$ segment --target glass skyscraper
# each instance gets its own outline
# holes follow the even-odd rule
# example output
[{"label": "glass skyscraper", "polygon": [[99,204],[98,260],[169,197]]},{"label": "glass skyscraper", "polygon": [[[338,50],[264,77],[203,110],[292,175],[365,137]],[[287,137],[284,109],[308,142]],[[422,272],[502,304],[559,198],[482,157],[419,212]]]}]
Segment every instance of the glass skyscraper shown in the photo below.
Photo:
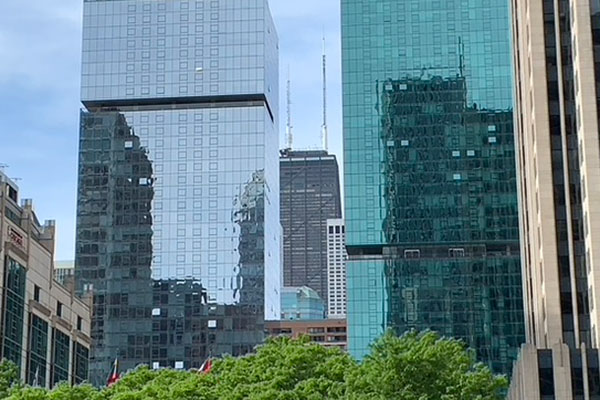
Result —
[{"label": "glass skyscraper", "polygon": [[78,293],[92,292],[94,301],[92,335],[94,344],[90,372],[93,384],[105,384],[112,362],[118,357],[123,371],[142,362],[153,367],[196,368],[208,357],[226,353],[238,355],[249,351],[264,338],[264,320],[280,317],[280,254],[278,124],[278,39],[266,0],[228,0],[210,1],[174,0],[85,0],[84,7],[82,101],[85,108],[81,113],[79,175],[75,276]]},{"label": "glass skyscraper", "polygon": [[514,143],[509,1],[505,0],[342,0],[343,99],[344,115],[346,236],[349,259],[347,264],[349,348],[353,355],[360,357],[368,351],[368,345],[388,327],[400,333],[412,329],[433,329],[447,336],[460,338],[477,351],[477,357],[498,372],[509,372],[524,337],[523,310]]}]

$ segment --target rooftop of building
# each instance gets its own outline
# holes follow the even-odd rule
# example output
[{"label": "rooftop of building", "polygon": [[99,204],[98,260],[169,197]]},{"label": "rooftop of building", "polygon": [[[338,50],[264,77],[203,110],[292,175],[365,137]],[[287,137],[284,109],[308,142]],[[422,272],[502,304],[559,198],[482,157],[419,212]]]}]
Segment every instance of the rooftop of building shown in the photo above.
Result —
[{"label": "rooftop of building", "polygon": [[74,269],[75,265],[75,261],[73,260],[56,260],[54,266],[55,264],[55,269]]},{"label": "rooftop of building", "polygon": [[284,294],[294,294],[302,296],[300,297],[311,298],[321,300],[321,299],[318,293],[313,289],[309,287],[305,286],[300,286],[302,287],[284,287],[281,289],[281,293]]},{"label": "rooftop of building", "polygon": [[55,220],[46,220],[42,225],[35,212],[33,200],[29,199],[23,199],[19,202],[19,188],[15,181],[8,177],[4,172],[0,170],[0,198],[6,198],[7,202],[4,213],[7,218],[28,233],[28,225],[31,224],[31,231],[30,236],[52,254],[54,253],[55,225]]},{"label": "rooftop of building", "polygon": [[280,150],[280,161],[301,161],[312,160],[336,160],[335,154],[328,153],[326,150],[318,149],[314,150],[310,149],[295,150],[287,148]]},{"label": "rooftop of building", "polygon": [[346,326],[347,323],[345,318],[326,318],[324,319],[303,319],[283,320],[265,321],[267,327],[288,326],[296,325],[297,326],[312,326],[317,327]]},{"label": "rooftop of building", "polygon": [[[21,229],[16,234],[27,236],[38,244],[43,249],[47,252],[51,264],[55,249],[55,241],[56,229],[54,220],[46,220],[42,225],[39,221],[34,209],[33,201],[30,199],[19,199],[19,188],[15,181],[11,179],[0,169],[0,205],[2,202],[2,198],[6,198],[4,209],[0,209],[0,216],[5,217],[13,224]],[[62,284],[54,279],[55,287],[59,291],[71,297],[73,301],[89,308],[88,301],[74,296],[72,290]],[[56,263],[54,268],[74,268],[74,261],[65,261]],[[50,263],[48,268],[53,268]]]}]

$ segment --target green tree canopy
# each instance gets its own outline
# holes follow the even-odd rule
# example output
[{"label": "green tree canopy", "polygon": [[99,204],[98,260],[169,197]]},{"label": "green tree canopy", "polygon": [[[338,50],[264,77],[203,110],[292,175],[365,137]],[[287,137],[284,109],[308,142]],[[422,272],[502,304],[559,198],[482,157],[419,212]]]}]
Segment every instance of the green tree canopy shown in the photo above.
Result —
[{"label": "green tree canopy", "polygon": [[[11,400],[240,400],[320,400],[324,399],[369,400],[500,400],[507,385],[506,379],[492,374],[488,368],[476,362],[473,353],[467,350],[461,341],[441,338],[433,332],[418,333],[411,332],[399,337],[389,331],[373,345],[371,353],[360,364],[338,348],[328,348],[310,342],[307,337],[296,340],[285,338],[270,339],[254,353],[243,357],[226,357],[216,361],[210,374],[166,369],[152,370],[144,365],[127,374],[114,386],[98,390],[88,385],[73,387],[63,384],[50,391],[38,388],[5,385],[3,398]],[[0,385],[6,380],[0,365]]]},{"label": "green tree canopy", "polygon": [[507,386],[507,380],[503,377],[493,375],[487,366],[476,362],[474,352],[467,350],[463,342],[453,339],[446,339],[433,332],[409,332],[398,338],[390,330],[372,346],[371,353],[364,360],[359,368],[349,373],[347,377],[347,399],[352,400],[364,399],[373,400],[393,399],[404,400],[498,400],[503,399],[503,393]]},{"label": "green tree canopy", "polygon": [[6,360],[2,360],[0,363],[0,399],[3,399],[9,396],[12,390],[16,388],[19,384],[19,371],[16,365],[10,361]]},{"label": "green tree canopy", "polygon": [[236,358],[228,357],[215,365],[214,373],[218,387],[218,394],[232,400],[244,399],[257,400],[291,400],[310,399],[310,400],[343,398],[345,390],[345,378],[348,371],[357,367],[357,363],[347,354],[336,348],[327,348],[310,342],[307,336],[297,340],[282,337],[269,340],[266,345],[259,347],[256,353],[246,357]]}]

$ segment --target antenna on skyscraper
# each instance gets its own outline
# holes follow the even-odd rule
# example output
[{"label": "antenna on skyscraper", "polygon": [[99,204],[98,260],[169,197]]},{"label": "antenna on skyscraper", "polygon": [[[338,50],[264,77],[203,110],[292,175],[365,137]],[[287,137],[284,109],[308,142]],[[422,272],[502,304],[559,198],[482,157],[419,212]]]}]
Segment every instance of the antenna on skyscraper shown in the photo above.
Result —
[{"label": "antenna on skyscraper", "polygon": [[462,41],[462,37],[458,36],[458,43],[459,63],[459,71],[460,77],[464,77],[464,45]]},{"label": "antenna on skyscraper", "polygon": [[326,68],[326,57],[325,40],[325,36],[323,32],[322,44],[323,46],[322,56],[323,90],[323,121],[321,129],[321,137],[323,148],[326,152],[328,149],[328,143],[327,120],[327,91]]},{"label": "antenna on skyscraper", "polygon": [[293,145],[292,119],[291,110],[291,87],[290,68],[288,64],[287,83],[287,113],[286,136],[286,148],[291,149]]}]

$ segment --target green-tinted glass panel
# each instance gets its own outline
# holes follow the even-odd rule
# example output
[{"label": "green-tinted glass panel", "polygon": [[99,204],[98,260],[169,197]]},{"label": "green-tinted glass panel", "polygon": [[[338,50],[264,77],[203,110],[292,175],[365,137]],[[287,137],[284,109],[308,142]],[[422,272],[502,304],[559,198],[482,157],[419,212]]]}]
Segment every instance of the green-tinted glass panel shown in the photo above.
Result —
[{"label": "green-tinted glass panel", "polygon": [[31,313],[30,318],[29,363],[27,378],[27,382],[31,385],[44,387],[46,382],[47,362],[48,338],[48,323],[37,316]]},{"label": "green-tinted glass panel", "polygon": [[68,382],[69,374],[69,364],[70,342],[70,337],[54,327],[53,332],[53,352],[52,375],[52,384],[54,385],[61,382]]},{"label": "green-tinted glass panel", "polygon": [[26,270],[22,265],[9,257],[5,259],[5,280],[4,285],[6,289],[4,297],[4,333],[3,358],[7,359],[13,362],[21,369],[21,364],[23,345],[24,307],[25,286],[26,282]]},{"label": "green-tinted glass panel", "polygon": [[344,116],[346,223],[348,254],[348,312],[349,348],[358,358],[368,352],[368,344],[388,326],[401,333],[410,329],[434,329],[446,335],[462,338],[477,351],[478,357],[499,372],[508,373],[524,335],[519,253],[519,235],[514,143],[509,0],[342,0],[343,96]]},{"label": "green-tinted glass panel", "polygon": [[89,360],[89,350],[84,346],[74,341],[74,349],[73,376],[73,383],[78,384],[88,380]]}]

